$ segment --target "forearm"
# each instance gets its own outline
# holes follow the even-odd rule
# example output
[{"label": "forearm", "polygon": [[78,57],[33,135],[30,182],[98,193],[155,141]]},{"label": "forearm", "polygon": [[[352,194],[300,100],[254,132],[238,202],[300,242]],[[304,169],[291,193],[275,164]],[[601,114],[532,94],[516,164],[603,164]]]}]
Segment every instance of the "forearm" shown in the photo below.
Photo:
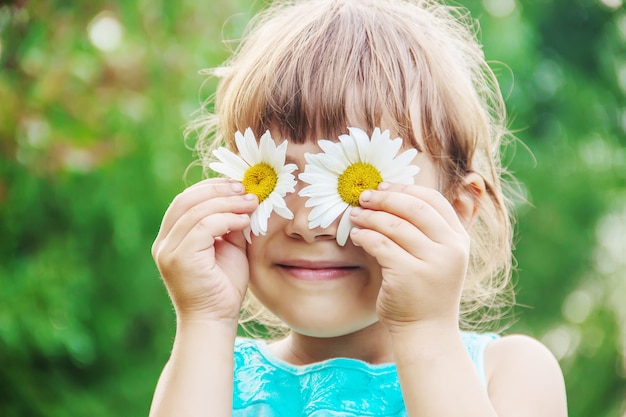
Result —
[{"label": "forearm", "polygon": [[408,414],[412,417],[455,417],[459,416],[472,417],[495,417],[496,414],[458,330],[454,329],[446,331],[436,327],[417,326],[393,334],[392,338],[399,377]]},{"label": "forearm", "polygon": [[150,417],[185,417],[228,416],[232,415],[233,353],[236,334],[236,324],[232,326],[211,322],[191,322],[189,323],[178,323],[176,336],[171,356],[159,379],[150,411]]}]

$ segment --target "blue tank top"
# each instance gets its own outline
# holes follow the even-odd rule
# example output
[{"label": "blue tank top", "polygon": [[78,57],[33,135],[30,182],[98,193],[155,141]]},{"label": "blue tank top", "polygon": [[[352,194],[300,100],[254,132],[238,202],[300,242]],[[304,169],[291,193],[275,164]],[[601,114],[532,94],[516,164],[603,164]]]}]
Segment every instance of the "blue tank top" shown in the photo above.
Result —
[{"label": "blue tank top", "polygon": [[[335,417],[378,416],[407,416],[395,364],[391,363],[374,365],[358,360],[346,358],[336,358],[304,366],[295,366],[280,360],[272,355],[264,342],[250,339],[238,338],[235,345],[234,368],[233,416],[266,417],[292,417],[305,416],[314,417],[331,416]],[[499,336],[493,334],[462,333],[464,342],[482,381],[486,386],[484,373],[483,356],[487,344]]]}]

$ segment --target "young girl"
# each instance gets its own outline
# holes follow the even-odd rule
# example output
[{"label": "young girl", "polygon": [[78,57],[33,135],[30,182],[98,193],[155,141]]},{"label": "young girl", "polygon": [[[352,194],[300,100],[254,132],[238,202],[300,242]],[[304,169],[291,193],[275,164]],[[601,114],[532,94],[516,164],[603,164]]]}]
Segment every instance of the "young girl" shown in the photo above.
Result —
[{"label": "young girl", "polygon": [[[150,416],[392,416],[467,417],[506,416],[562,417],[567,415],[563,378],[557,362],[542,344],[525,336],[482,333],[510,303],[511,227],[498,156],[501,140],[506,133],[503,100],[464,11],[426,0],[278,0],[254,20],[231,60],[212,73],[220,79],[212,113],[200,117],[191,128],[201,136],[198,146],[203,163],[226,177],[206,179],[179,194],[166,212],[152,252],[177,313],[177,329],[172,354],[158,382]],[[237,337],[240,320],[261,324],[272,341]]]}]

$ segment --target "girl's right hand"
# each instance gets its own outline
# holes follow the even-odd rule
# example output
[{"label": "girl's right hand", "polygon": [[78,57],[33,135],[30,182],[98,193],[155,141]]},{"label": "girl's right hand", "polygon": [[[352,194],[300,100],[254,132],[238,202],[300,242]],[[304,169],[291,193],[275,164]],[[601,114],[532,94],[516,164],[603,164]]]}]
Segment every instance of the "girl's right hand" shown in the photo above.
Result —
[{"label": "girl's right hand", "polygon": [[161,227],[152,247],[152,255],[164,281],[175,308],[179,320],[198,320],[237,321],[248,283],[248,264],[246,254],[246,243],[243,232],[250,222],[249,216],[258,206],[257,196],[246,194],[241,183],[226,179],[214,178],[202,181],[186,189],[174,199],[164,216]]}]

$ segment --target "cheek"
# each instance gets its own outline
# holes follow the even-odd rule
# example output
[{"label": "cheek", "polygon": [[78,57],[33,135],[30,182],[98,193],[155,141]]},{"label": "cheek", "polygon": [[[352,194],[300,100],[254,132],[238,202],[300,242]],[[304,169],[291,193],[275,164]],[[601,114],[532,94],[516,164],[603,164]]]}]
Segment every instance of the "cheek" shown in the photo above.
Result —
[{"label": "cheek", "polygon": [[252,234],[251,239],[252,243],[247,245],[247,251],[246,251],[249,267],[250,275],[250,279],[254,273],[254,266],[258,264],[259,255],[258,253],[258,249],[260,245],[260,238],[253,235]]},{"label": "cheek", "polygon": [[248,284],[251,291],[256,294],[257,293],[256,288],[263,283],[263,277],[267,277],[271,273],[271,269],[267,261],[268,255],[264,249],[265,247],[264,242],[266,238],[265,236],[253,237],[252,238],[252,244],[248,244],[247,254],[248,262],[249,280]]},{"label": "cheek", "polygon": [[419,153],[416,157],[413,162],[416,165],[421,169],[414,178],[414,184],[440,190],[440,180],[439,171],[435,163],[427,156],[423,153]]},{"label": "cheek", "polygon": [[382,269],[375,257],[368,254],[361,248],[357,248],[360,253],[358,254],[358,258],[362,260],[361,263],[367,272],[369,284],[369,291],[374,292],[377,299],[378,292],[382,284]]}]

